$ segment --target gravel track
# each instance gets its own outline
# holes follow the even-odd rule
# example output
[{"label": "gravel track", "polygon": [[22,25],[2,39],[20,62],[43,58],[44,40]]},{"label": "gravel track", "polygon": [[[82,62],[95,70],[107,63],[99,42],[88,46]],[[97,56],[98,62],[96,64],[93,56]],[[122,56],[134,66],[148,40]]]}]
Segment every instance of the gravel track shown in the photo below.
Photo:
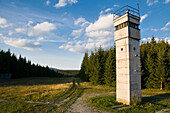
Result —
[{"label": "gravel track", "polygon": [[97,109],[93,107],[91,107],[87,104],[87,100],[92,97],[106,95],[112,95],[116,93],[114,92],[110,92],[104,93],[106,92],[102,93],[96,92],[97,93],[93,92],[94,93],[85,93],[80,97],[72,104],[68,110],[69,113],[71,112],[72,113],[108,113]]}]

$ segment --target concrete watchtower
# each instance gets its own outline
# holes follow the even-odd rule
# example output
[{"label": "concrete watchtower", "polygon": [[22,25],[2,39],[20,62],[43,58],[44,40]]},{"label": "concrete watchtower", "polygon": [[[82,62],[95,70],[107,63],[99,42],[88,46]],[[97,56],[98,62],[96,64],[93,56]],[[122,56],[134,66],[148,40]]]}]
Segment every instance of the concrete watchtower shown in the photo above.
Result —
[{"label": "concrete watchtower", "polygon": [[140,30],[138,26],[139,26],[140,22],[140,17],[139,8],[137,9],[134,8],[129,6],[125,6],[117,10],[114,14],[114,18],[113,22],[116,29],[114,33],[114,37],[116,42],[116,100],[125,104],[129,105],[135,102],[140,102],[141,100],[141,77],[140,58],[140,49],[139,45],[140,35]]}]

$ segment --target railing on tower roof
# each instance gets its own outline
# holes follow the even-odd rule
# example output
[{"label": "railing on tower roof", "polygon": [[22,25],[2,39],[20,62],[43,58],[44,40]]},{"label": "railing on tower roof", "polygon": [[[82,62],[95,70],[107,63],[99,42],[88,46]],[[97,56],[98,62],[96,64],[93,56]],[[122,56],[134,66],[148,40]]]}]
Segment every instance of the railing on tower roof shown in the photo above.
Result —
[{"label": "railing on tower roof", "polygon": [[132,14],[138,17],[140,17],[139,5],[138,4],[138,9],[134,8],[130,6],[127,5],[119,9],[113,13],[113,20],[125,14],[127,10],[129,13],[130,14]]}]

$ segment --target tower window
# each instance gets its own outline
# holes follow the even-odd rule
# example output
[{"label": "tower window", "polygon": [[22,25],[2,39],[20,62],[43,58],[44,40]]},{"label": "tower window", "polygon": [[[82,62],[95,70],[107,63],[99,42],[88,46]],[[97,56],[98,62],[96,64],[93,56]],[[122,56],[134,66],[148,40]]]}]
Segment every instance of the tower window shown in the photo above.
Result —
[{"label": "tower window", "polygon": [[135,51],[136,49],[134,46],[133,50]]},{"label": "tower window", "polygon": [[123,51],[123,48],[121,48],[121,51]]}]

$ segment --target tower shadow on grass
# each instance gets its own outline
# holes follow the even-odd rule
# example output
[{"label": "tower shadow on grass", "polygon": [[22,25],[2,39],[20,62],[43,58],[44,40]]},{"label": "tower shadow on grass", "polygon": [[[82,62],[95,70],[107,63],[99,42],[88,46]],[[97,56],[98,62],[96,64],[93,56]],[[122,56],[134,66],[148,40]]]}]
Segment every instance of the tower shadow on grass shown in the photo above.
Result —
[{"label": "tower shadow on grass", "polygon": [[165,99],[167,99],[167,102],[168,100],[170,104],[170,93],[166,93],[164,94],[160,94],[152,96],[142,97],[142,103],[140,104],[144,104],[148,102],[149,102],[153,104],[157,104],[161,101]]}]

